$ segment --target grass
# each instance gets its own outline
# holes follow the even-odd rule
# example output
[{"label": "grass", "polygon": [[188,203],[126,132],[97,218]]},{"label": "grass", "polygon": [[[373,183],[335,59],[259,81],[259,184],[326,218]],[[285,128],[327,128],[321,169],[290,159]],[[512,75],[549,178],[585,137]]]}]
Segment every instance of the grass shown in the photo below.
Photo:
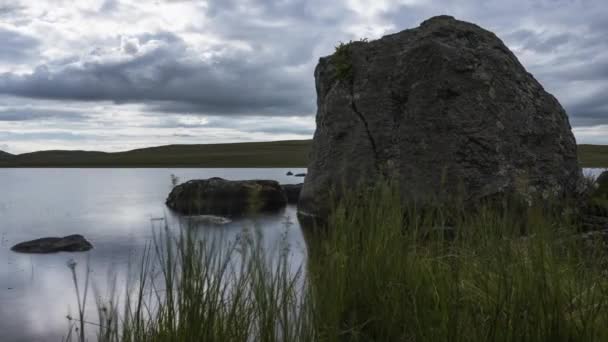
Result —
[{"label": "grass", "polygon": [[581,167],[590,168],[608,168],[608,145],[584,145],[578,145],[579,162]]},{"label": "grass", "polygon": [[351,54],[349,50],[350,43],[346,43],[340,42],[338,46],[335,47],[335,52],[331,59],[332,64],[333,64],[336,71],[336,75],[337,79],[342,80],[349,82],[352,80],[353,74],[352,67]]},{"label": "grass", "polygon": [[[233,167],[306,167],[308,163],[308,158],[311,148],[312,140],[294,140],[288,141],[224,144],[196,145],[172,145],[147,148],[123,152],[109,153],[89,151],[44,151],[15,155],[11,155],[0,151],[0,167],[220,167],[224,168]],[[579,145],[579,160],[582,167],[589,167],[608,168],[608,146],[600,145]]]},{"label": "grass", "polygon": [[[398,208],[399,195],[388,187],[346,200],[331,221],[330,228],[319,249],[312,254],[311,269],[311,283],[316,289],[314,299],[317,307],[314,313],[323,340],[334,341],[596,341],[608,339],[606,307],[608,284],[604,269],[607,253],[599,246],[585,246],[576,236],[576,225],[566,217],[537,208],[526,209],[518,206],[500,208],[486,207],[474,212],[453,209],[437,208],[424,211]],[[362,204],[360,198],[370,198]]]},{"label": "grass", "polygon": [[334,54],[331,57],[331,62],[335,69],[337,79],[347,82],[347,83],[352,82],[353,74],[352,58],[350,50],[354,43],[366,43],[368,42],[367,38],[362,38],[357,41],[349,41],[348,43],[340,42],[335,48]]},{"label": "grass", "polygon": [[305,268],[294,270],[289,267],[289,254],[283,245],[270,252],[260,247],[258,234],[246,232],[238,242],[209,241],[192,235],[187,228],[177,235],[161,234],[141,260],[138,278],[127,293],[126,305],[120,306],[114,296],[99,304],[98,340],[104,341],[608,341],[608,281],[606,270],[608,255],[602,241],[580,239],[575,219],[559,208],[530,208],[512,203],[479,207],[475,211],[442,207],[421,209],[401,206],[398,192],[383,184],[372,190],[353,192],[336,206],[326,228],[309,231],[307,240],[309,256]]}]

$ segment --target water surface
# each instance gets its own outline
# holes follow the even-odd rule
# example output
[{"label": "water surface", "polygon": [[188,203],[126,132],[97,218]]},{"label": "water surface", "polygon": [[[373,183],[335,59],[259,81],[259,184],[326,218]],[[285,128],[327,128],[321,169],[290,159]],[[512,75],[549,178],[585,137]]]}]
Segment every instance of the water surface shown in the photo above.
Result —
[{"label": "water surface", "polygon": [[[176,175],[183,182],[191,179],[215,177],[230,179],[273,179],[283,183],[299,183],[304,179],[285,175],[290,170],[295,173],[306,172],[304,169],[0,169],[0,188],[2,192],[0,199],[0,341],[60,341],[68,326],[67,314],[77,315],[77,304],[70,271],[65,263],[72,258],[77,262],[82,280],[88,254],[92,273],[92,283],[103,291],[109,283],[109,274],[117,274],[121,287],[129,264],[136,260],[143,247],[152,240],[153,232],[165,224],[157,218],[165,218],[172,229],[176,228],[178,217],[165,207],[164,201],[171,188],[171,174]],[[289,244],[294,264],[301,263],[305,255],[304,241],[297,222],[295,206],[288,206],[282,212],[234,222],[220,227],[199,227],[206,234],[222,235],[228,240],[233,239],[245,228],[258,227],[263,234],[264,244],[268,246],[276,245],[283,239]],[[10,247],[19,242],[47,236],[62,236],[76,233],[82,234],[95,246],[89,253],[61,253],[46,255],[30,255],[11,252]],[[94,305],[89,305],[91,317],[94,321]]]},{"label": "water surface", "polygon": [[[284,175],[290,170],[295,173],[305,172],[305,169],[106,169],[0,169],[0,284],[0,341],[60,341],[68,328],[67,313],[76,314],[77,306],[71,275],[66,263],[71,257],[77,262],[81,277],[89,255],[93,284],[104,292],[113,274],[119,275],[119,286],[123,286],[128,267],[152,238],[154,231],[160,229],[165,223],[156,219],[165,217],[171,229],[176,229],[178,218],[164,206],[164,201],[171,188],[171,174],[177,176],[182,181],[219,176],[228,179],[273,179],[283,183],[299,183],[303,179]],[[296,218],[296,207],[288,206],[279,213],[234,222],[223,227],[200,227],[201,234],[222,235],[228,240],[233,239],[245,228],[258,227],[263,234],[264,245],[270,248],[284,240],[290,247],[292,264],[297,267],[305,260],[306,251],[302,234]],[[19,242],[46,236],[59,236],[80,233],[95,245],[89,253],[60,253],[48,255],[29,255],[10,252],[10,247]],[[593,177],[599,175],[603,169],[585,169],[584,174]],[[93,311],[94,305],[88,305]]]}]

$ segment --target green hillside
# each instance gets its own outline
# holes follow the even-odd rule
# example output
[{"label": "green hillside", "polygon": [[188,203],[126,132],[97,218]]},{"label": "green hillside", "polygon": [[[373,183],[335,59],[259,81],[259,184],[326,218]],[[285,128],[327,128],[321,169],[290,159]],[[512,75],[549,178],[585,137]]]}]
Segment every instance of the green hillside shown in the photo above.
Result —
[{"label": "green hillside", "polygon": [[3,159],[14,157],[15,156],[11,154],[3,151],[0,151],[0,160]]},{"label": "green hillside", "polygon": [[299,141],[286,141],[245,143],[197,145],[171,145],[139,149],[123,152],[112,153],[81,151],[44,151],[22,154],[6,158],[0,158],[0,167],[306,167],[311,141],[307,140]]},{"label": "green hillside", "polygon": [[[243,143],[196,145],[171,145],[139,149],[130,151],[112,153],[85,151],[44,151],[15,155],[0,151],[0,167],[306,167],[312,140],[293,140],[286,141]],[[608,145],[579,145],[579,159],[582,167],[608,167]]]},{"label": "green hillside", "polygon": [[608,145],[578,145],[578,149],[579,161],[582,167],[593,168],[608,168]]}]

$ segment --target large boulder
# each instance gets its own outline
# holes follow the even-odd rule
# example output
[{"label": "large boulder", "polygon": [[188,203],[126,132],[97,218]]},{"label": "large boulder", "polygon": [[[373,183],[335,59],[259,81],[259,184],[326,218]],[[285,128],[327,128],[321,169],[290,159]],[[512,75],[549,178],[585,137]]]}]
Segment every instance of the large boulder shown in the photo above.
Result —
[{"label": "large boulder", "polygon": [[204,215],[237,216],[262,211],[274,211],[282,208],[286,205],[287,200],[282,188],[278,182],[269,180],[255,180],[231,181],[216,177],[208,179],[188,181],[173,188],[166,201],[167,206],[177,212],[189,215]]},{"label": "large boulder", "polygon": [[407,30],[372,41],[359,41],[340,45],[334,54],[320,59],[315,71],[318,110],[310,163],[300,199],[300,212],[321,216],[327,211],[329,191],[334,190],[339,195],[343,189],[357,184],[374,182],[381,178],[397,178],[405,199],[420,203],[457,197],[469,202],[507,193],[519,194],[528,199],[567,196],[583,191],[583,179],[577,160],[577,147],[566,113],[558,101],[543,88],[496,35],[475,25],[445,15],[426,20],[418,28]]},{"label": "large boulder", "polygon": [[63,237],[49,237],[23,242],[15,245],[10,249],[13,251],[23,253],[44,253],[67,252],[77,252],[88,251],[94,247],[81,235],[75,234]]}]

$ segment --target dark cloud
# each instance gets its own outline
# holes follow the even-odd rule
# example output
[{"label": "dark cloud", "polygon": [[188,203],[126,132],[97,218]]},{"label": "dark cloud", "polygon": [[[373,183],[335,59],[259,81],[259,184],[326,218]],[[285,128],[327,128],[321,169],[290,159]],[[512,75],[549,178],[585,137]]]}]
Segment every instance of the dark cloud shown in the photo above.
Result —
[{"label": "dark cloud", "polygon": [[118,9],[119,8],[119,4],[118,1],[114,0],[105,0],[99,9],[99,12],[105,13],[109,13],[114,11]]},{"label": "dark cloud", "polygon": [[[0,75],[0,93],[31,99],[51,99],[60,101],[111,101],[118,104],[140,104],[152,122],[144,127],[197,129],[202,123],[176,120],[172,114],[197,115],[211,118],[204,128],[234,128],[247,133],[311,135],[316,96],[314,90],[313,70],[319,56],[330,54],[337,42],[366,36],[371,39],[415,26],[430,16],[445,14],[476,23],[496,33],[513,49],[526,67],[559,99],[569,112],[573,126],[608,124],[608,98],[604,96],[608,90],[608,20],[608,9],[603,0],[482,1],[438,0],[380,6],[373,2],[359,1],[361,8],[356,9],[346,1],[304,0],[275,1],[271,0],[210,0],[205,2],[160,0],[147,3],[142,7],[116,0],[106,0],[85,14],[100,20],[111,18],[128,27],[147,21],[154,8],[168,4],[188,6],[202,18],[183,25],[154,24],[148,29],[103,32],[101,39],[78,43],[70,53],[48,56],[31,64],[31,73],[7,72]],[[17,60],[33,55],[39,47],[39,42],[47,43],[43,34],[36,38],[13,31],[5,39],[0,29],[0,39],[9,42],[7,50],[0,51],[0,59]],[[0,121],[71,117],[67,115],[40,112],[0,112]],[[310,121],[311,125],[293,125],[280,119],[295,115]],[[143,8],[141,19],[124,15],[135,8]],[[65,16],[53,16],[44,12],[45,20],[59,23]],[[5,11],[23,12],[21,6],[12,6]],[[582,86],[591,89],[587,94],[577,92]],[[87,119],[73,115],[74,121]],[[176,137],[187,134],[179,131]],[[0,19],[4,10],[0,6]]]},{"label": "dark cloud", "polygon": [[[154,110],[216,114],[270,113],[278,115],[295,115],[310,114],[313,110],[314,100],[311,85],[304,81],[301,73],[288,70],[285,66],[260,57],[257,51],[235,50],[206,61],[197,56],[183,40],[169,32],[138,36],[140,45],[144,45],[154,41],[162,43],[153,49],[121,61],[87,61],[80,63],[71,63],[54,70],[43,65],[30,74],[22,75],[7,73],[0,75],[0,93],[34,98],[79,100],[88,101],[111,100],[119,103],[130,102],[149,102]],[[137,47],[133,46],[129,48],[130,55],[136,54]]]},{"label": "dark cloud", "polygon": [[505,37],[507,41],[510,41],[522,46],[526,50],[542,53],[548,53],[553,52],[573,41],[576,37],[569,33],[556,33],[558,34],[544,33],[539,34],[529,30],[519,30],[510,34]]},{"label": "dark cloud", "polygon": [[[607,81],[608,84],[608,55],[599,58],[595,58],[590,55],[588,60],[581,60],[573,65],[564,65],[561,69],[554,71],[553,76],[558,80],[569,82],[578,81]],[[606,104],[608,104],[607,100]]]},{"label": "dark cloud", "polygon": [[54,109],[39,109],[17,108],[12,108],[10,109],[0,109],[0,122],[5,121],[27,121],[49,119],[59,119],[71,121],[79,121],[88,118],[88,116],[82,113],[70,111],[65,111]]},{"label": "dark cloud", "polygon": [[31,22],[31,18],[27,16],[26,11],[27,7],[18,3],[17,1],[12,1],[5,3],[0,2],[0,21],[3,23],[11,23],[17,26],[23,26],[28,24]]},{"label": "dark cloud", "polygon": [[0,4],[0,18],[5,18],[13,16],[20,14],[24,11],[25,7],[21,5],[13,3],[4,3]]},{"label": "dark cloud", "polygon": [[0,139],[5,140],[16,141],[47,140],[77,141],[86,139],[97,140],[108,140],[108,138],[103,136],[96,135],[90,134],[83,134],[75,132],[58,131],[42,132],[8,132],[0,131]]},{"label": "dark cloud", "polygon": [[583,96],[571,104],[566,105],[566,110],[570,113],[575,113],[575,115],[571,115],[571,122],[573,126],[587,126],[604,125],[608,124],[608,102],[604,94],[608,94],[608,83],[598,89]]},{"label": "dark cloud", "polygon": [[38,39],[18,32],[0,28],[0,42],[2,42],[2,48],[0,48],[0,62],[8,62],[13,63],[22,62],[26,59],[29,59],[36,51],[40,43]]},{"label": "dark cloud", "polygon": [[[120,50],[130,57],[119,61],[102,58],[105,52],[99,48],[93,52],[100,57],[96,60],[67,60],[63,66],[56,61],[50,61],[29,74],[21,75],[10,73],[0,75],[0,93],[32,98],[92,101],[109,100],[118,103],[145,103],[150,111],[194,114],[229,115],[309,115],[315,112],[315,95],[312,74],[320,50],[330,51],[336,41],[346,39],[341,31],[341,23],[354,18],[355,14],[340,2],[330,4],[315,0],[276,1],[252,0],[245,6],[239,1],[214,1],[200,7],[206,18],[204,25],[193,22],[189,30],[196,34],[203,32],[218,37],[226,43],[222,46],[202,48],[210,53],[210,57],[201,55],[200,48],[187,43],[175,31],[141,33],[134,40],[122,40]],[[114,12],[119,5],[117,1],[109,0],[102,5],[102,12]]]}]

